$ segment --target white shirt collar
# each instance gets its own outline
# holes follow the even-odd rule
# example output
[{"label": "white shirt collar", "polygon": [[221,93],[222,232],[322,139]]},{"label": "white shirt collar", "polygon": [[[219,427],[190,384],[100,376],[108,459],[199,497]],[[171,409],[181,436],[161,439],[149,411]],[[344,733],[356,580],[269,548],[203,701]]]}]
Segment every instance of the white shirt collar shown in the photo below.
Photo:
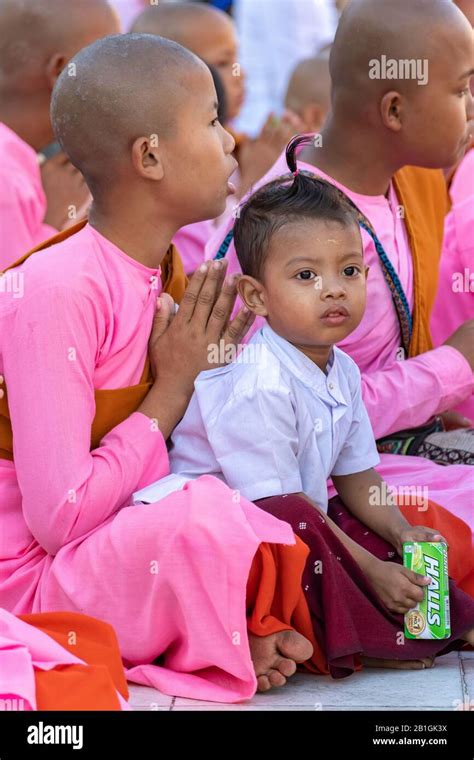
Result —
[{"label": "white shirt collar", "polygon": [[261,330],[262,339],[270,346],[272,351],[289,371],[293,375],[332,405],[341,404],[348,406],[340,389],[339,374],[340,370],[338,356],[339,349],[334,345],[327,366],[327,375],[310,359],[299,349],[277,334],[267,323]]}]

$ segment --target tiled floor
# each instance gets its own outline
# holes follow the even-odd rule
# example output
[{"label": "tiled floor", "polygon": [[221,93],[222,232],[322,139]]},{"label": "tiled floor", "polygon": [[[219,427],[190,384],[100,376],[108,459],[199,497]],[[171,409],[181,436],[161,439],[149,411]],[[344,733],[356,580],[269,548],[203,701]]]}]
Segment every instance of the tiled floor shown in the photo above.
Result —
[{"label": "tiled floor", "polygon": [[285,687],[262,694],[257,694],[248,702],[237,704],[220,704],[167,696],[149,687],[129,684],[131,705],[134,710],[328,710],[443,710],[474,709],[474,653],[451,653],[438,659],[433,669],[418,671],[397,671],[368,669],[341,680],[299,673],[292,677]]}]

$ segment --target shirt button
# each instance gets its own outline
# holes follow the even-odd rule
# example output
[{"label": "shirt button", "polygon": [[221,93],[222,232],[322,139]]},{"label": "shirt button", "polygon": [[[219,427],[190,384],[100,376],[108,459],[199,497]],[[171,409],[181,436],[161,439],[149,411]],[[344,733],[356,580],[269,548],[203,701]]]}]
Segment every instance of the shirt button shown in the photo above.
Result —
[{"label": "shirt button", "polygon": [[334,385],[331,381],[328,385],[329,389],[331,389],[331,391],[334,387]]}]

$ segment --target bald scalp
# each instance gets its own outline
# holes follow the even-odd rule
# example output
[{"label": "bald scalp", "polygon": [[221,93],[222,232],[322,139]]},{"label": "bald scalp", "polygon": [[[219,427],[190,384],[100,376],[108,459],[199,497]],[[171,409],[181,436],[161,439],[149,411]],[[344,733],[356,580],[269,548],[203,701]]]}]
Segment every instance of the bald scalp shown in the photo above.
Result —
[{"label": "bald scalp", "polygon": [[0,90],[3,94],[25,92],[31,87],[36,88],[44,66],[53,54],[62,53],[68,59],[93,38],[102,34],[110,34],[118,25],[117,16],[106,0],[76,0],[72,3],[67,0],[0,0]]},{"label": "bald scalp", "polygon": [[129,162],[129,152],[134,140],[141,136],[167,138],[173,133],[177,111],[189,95],[189,76],[198,69],[209,70],[194,54],[177,44],[154,35],[128,34],[105,37],[79,52],[61,74],[53,91],[51,103],[51,120],[56,137],[73,164],[81,171],[93,193],[105,182],[110,182],[110,174]]},{"label": "bald scalp", "polygon": [[331,83],[329,73],[328,57],[322,55],[300,61],[295,68],[291,76],[287,90],[286,101],[288,108],[292,108],[297,111],[309,103],[318,103],[328,108],[330,104],[330,93]]},{"label": "bald scalp", "polygon": [[193,49],[196,43],[196,37],[210,24],[221,21],[231,23],[229,18],[223,11],[201,3],[193,2],[181,2],[177,4],[162,4],[155,6],[150,6],[139,15],[132,26],[131,32],[156,34],[179,43],[185,47]]},{"label": "bald scalp", "polygon": [[330,54],[329,64],[332,83],[332,99],[341,98],[363,107],[364,101],[376,99],[390,89],[405,93],[415,87],[417,83],[410,79],[376,80],[369,78],[370,60],[381,60],[383,55],[388,59],[402,60],[411,59],[427,59],[431,68],[449,44],[454,30],[464,27],[467,20],[451,0],[355,0],[351,0],[342,14]]}]

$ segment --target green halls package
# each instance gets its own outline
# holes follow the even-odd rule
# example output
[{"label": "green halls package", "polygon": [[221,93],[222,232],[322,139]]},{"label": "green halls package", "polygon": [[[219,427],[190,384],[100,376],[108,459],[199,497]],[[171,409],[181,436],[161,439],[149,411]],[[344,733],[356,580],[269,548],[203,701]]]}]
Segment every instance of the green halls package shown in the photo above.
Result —
[{"label": "green halls package", "polygon": [[409,639],[442,639],[449,638],[451,634],[449,602],[449,588],[447,546],[445,542],[412,542],[403,544],[403,565],[417,573],[431,578],[431,585],[424,587],[424,599],[405,614],[405,637]]}]

